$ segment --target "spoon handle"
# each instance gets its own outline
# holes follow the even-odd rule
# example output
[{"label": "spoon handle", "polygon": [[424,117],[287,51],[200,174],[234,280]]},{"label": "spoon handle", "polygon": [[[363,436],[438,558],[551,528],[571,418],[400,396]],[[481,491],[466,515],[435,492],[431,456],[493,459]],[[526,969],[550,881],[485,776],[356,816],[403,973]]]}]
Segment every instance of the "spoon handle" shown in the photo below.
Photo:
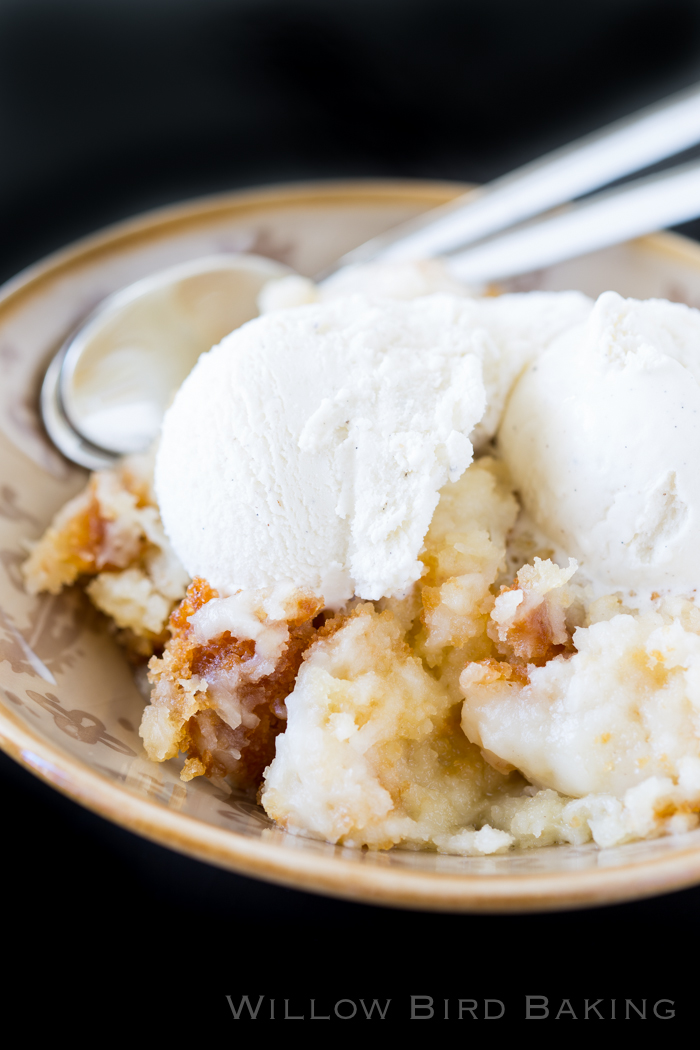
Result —
[{"label": "spoon handle", "polygon": [[689,89],[582,138],[453,201],[371,240],[342,257],[339,266],[376,259],[401,261],[430,257],[466,246],[558,205],[562,204],[686,149],[700,141],[700,86]]},{"label": "spoon handle", "polygon": [[540,219],[447,258],[446,263],[453,276],[470,284],[500,279],[535,270],[700,216],[700,161],[695,161],[659,174],[636,180],[616,189],[603,192],[547,219]]}]

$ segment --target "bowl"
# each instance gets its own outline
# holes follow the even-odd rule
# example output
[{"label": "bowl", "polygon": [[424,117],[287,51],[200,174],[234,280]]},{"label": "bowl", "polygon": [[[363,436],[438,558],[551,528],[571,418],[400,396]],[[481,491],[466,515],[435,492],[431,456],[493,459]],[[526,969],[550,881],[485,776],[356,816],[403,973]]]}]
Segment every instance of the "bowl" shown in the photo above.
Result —
[{"label": "bowl", "polygon": [[[244,794],[226,794],[202,777],[184,784],[179,778],[180,760],[157,765],[146,760],[137,731],[144,703],[127,662],[80,590],[30,598],[25,592],[19,570],[27,540],[38,538],[57,509],[85,484],[85,473],[67,463],[52,447],[39,424],[38,391],[45,366],[71,330],[107,295],[164,267],[220,252],[252,252],[273,258],[311,276],[358,243],[465,191],[463,184],[410,181],[353,181],[275,187],[223,195],[163,209],[112,227],[55,254],[11,280],[0,293],[0,359],[4,376],[0,392],[0,746],[28,769],[76,801],[120,825],[175,850],[234,871],[300,889],[386,905],[450,911],[527,911],[588,906],[649,896],[700,882],[700,831],[602,850],[593,845],[552,847],[479,858],[395,849],[380,853],[337,846],[284,833]],[[594,297],[608,288],[638,298],[657,296],[700,306],[700,247],[680,236],[659,234],[589,255],[507,283],[507,290],[576,288]]]}]

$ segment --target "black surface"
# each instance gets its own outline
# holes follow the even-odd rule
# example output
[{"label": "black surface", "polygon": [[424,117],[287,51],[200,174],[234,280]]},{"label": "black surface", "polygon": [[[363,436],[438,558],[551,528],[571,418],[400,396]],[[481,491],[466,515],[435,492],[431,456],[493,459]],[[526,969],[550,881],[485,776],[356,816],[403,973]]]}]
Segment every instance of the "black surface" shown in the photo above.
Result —
[{"label": "black surface", "polygon": [[[238,186],[305,178],[386,175],[485,180],[696,80],[700,63],[700,5],[694,0],[542,0],[528,4],[511,0],[82,0],[0,0],[0,276],[7,277],[53,248],[109,222],[167,202]],[[700,888],[615,908],[539,916],[479,917],[424,914],[349,904],[242,879],[169,852],[94,817],[0,755],[3,796],[3,917],[16,1005],[30,993],[34,1021],[57,1019],[39,1005],[56,992],[73,1019],[83,1017],[88,1003],[119,1036],[133,1032],[125,1020],[146,997],[141,1033],[234,1032],[223,992],[307,997],[317,995],[381,997],[423,992],[436,996],[515,994],[676,997],[688,1017],[694,1008],[684,977],[700,927]]]}]

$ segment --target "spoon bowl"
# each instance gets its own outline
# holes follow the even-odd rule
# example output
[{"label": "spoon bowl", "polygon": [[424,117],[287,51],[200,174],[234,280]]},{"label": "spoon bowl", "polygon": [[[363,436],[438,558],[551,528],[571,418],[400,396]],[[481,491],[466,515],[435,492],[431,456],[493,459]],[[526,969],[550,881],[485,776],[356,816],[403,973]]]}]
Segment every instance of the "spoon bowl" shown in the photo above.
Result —
[{"label": "spoon bowl", "polygon": [[292,273],[288,266],[253,254],[221,254],[198,259],[161,271],[133,284],[106,299],[66,341],[50,365],[41,390],[42,411],[49,435],[60,450],[70,459],[92,470],[111,464],[120,455],[146,450],[157,435],[162,417],[172,397],[199,357],[235,328],[258,315],[257,296],[267,281]]}]

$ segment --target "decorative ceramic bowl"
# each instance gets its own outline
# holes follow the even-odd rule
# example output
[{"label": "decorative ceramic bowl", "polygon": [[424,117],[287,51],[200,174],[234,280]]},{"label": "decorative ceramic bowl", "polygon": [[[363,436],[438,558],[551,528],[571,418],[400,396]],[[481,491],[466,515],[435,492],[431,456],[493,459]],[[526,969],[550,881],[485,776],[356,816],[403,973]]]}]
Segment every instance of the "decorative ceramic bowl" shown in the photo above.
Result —
[{"label": "decorative ceramic bowl", "polygon": [[[367,852],[296,837],[277,829],[260,808],[241,795],[226,795],[203,778],[181,783],[178,760],[158,765],[146,760],[137,731],[143,704],[127,664],[99,618],[78,590],[35,598],[25,594],[18,568],[25,555],[22,542],[39,536],[57,509],[83,486],[86,476],[57,455],[43,434],[37,415],[38,388],[45,365],[73,327],[105,296],[145,275],[178,262],[223,251],[249,251],[276,258],[304,274],[314,274],[358,243],[462,192],[465,187],[442,183],[375,181],[292,186],[235,193],[166,209],[111,228],[53,256],[10,281],[0,296],[0,747],[47,782],[110,820],[174,849],[247,875],[362,901],[441,910],[523,911],[599,904],[650,895],[700,882],[700,831],[601,851],[593,845],[553,847],[482,858],[468,858],[402,850]],[[642,298],[656,296],[700,305],[700,247],[675,235],[656,235],[582,258],[510,283],[517,290],[577,288],[593,296],[607,289]]]}]

